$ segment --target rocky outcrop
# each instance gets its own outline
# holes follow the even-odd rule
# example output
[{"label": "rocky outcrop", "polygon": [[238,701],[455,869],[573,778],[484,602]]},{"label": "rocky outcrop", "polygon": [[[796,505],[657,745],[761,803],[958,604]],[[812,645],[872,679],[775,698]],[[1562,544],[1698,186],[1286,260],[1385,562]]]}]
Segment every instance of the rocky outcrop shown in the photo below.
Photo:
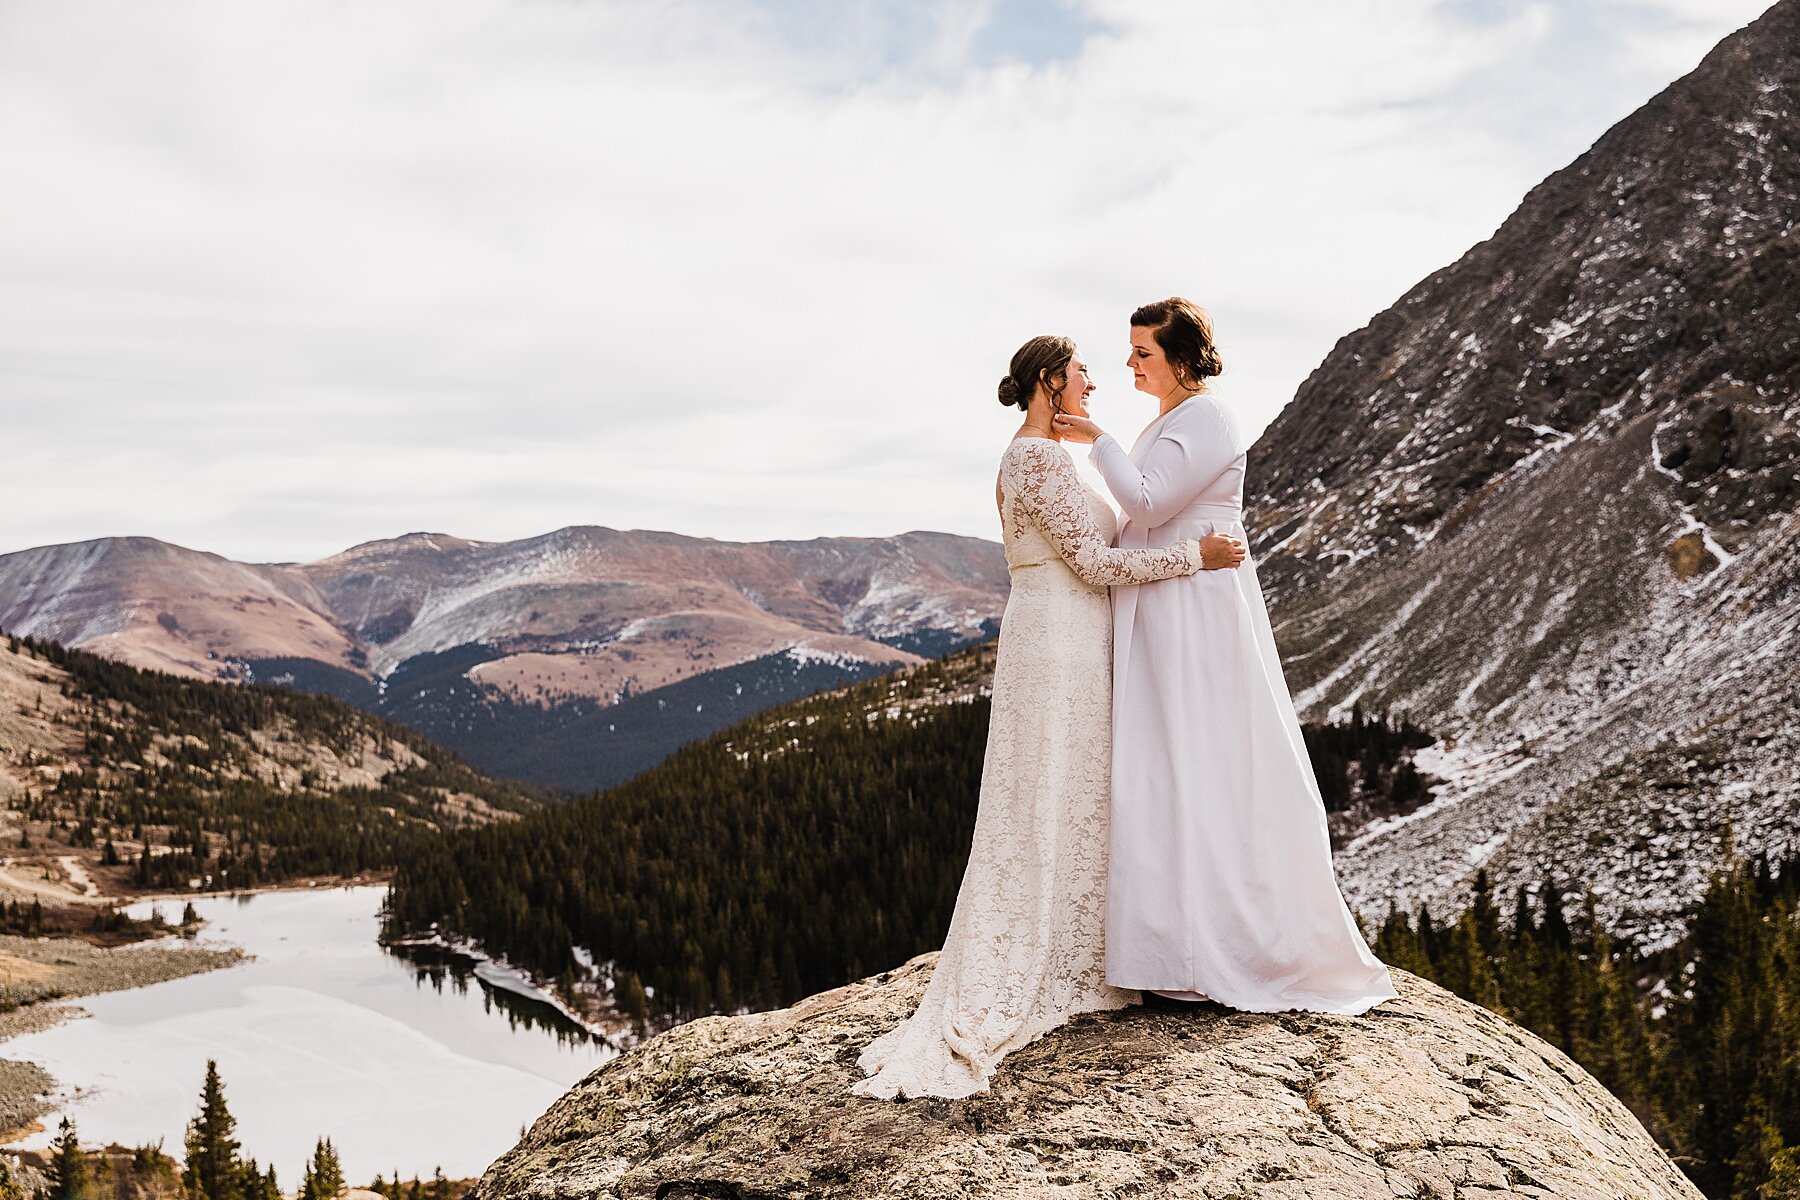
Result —
[{"label": "rocky outcrop", "polygon": [[1400,997],[1357,1019],[1306,1013],[1247,1014],[1212,1006],[1179,1013],[1137,1008],[1085,1016],[1007,1058],[988,1093],[961,1100],[875,1101],[849,1095],[859,1051],[916,1006],[936,956],[925,955],[896,970],[767,1014],[702,1019],[655,1038],[596,1071],[555,1104],[480,1180],[477,1200],[552,1200],[1002,1197],[1260,1197],[1458,1200],[1515,1195],[1569,1200],[1700,1196],[1625,1107],[1567,1057],[1519,1027],[1417,978],[1395,970]]}]

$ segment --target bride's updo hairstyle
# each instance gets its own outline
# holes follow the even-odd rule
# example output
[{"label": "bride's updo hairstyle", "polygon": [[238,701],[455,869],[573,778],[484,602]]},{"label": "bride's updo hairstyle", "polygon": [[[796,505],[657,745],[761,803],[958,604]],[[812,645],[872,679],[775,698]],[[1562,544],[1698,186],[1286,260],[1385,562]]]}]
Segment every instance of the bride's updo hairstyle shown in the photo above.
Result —
[{"label": "bride's updo hairstyle", "polygon": [[1053,406],[1060,412],[1060,399],[1067,382],[1067,367],[1075,351],[1075,344],[1071,338],[1051,335],[1041,335],[1028,340],[1012,357],[1008,373],[998,384],[998,399],[1001,404],[1027,410],[1041,376],[1048,389]]},{"label": "bride's updo hairstyle", "polygon": [[1205,379],[1222,374],[1222,361],[1214,342],[1211,318],[1190,300],[1178,296],[1139,307],[1130,317],[1130,326],[1149,328],[1166,357],[1178,383],[1187,388],[1197,390],[1203,388]]}]

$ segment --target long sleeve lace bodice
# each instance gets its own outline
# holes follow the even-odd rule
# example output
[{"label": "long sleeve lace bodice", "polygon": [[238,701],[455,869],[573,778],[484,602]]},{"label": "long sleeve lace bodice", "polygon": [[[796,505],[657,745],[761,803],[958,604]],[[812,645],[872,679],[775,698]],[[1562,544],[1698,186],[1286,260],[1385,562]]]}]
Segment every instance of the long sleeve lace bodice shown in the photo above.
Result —
[{"label": "long sleeve lace bodice", "polygon": [[1202,565],[1198,540],[1186,539],[1171,546],[1142,549],[1114,549],[1095,510],[1101,509],[1110,525],[1110,511],[1082,482],[1066,451],[1050,439],[1021,437],[1012,442],[1001,459],[1000,486],[1009,566],[1019,567],[1049,560],[1054,553],[1081,579],[1092,586],[1140,584],[1195,573]]}]

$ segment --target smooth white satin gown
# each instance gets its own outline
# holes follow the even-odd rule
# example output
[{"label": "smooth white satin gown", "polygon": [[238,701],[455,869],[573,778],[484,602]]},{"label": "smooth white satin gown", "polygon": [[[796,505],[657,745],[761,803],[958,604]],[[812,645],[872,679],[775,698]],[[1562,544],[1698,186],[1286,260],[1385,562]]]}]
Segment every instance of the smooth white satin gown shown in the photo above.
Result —
[{"label": "smooth white satin gown", "polygon": [[[1113,795],[1106,933],[1107,980],[1115,986],[1216,1001],[1246,1011],[1303,1010],[1354,1015],[1396,995],[1386,967],[1371,953],[1337,887],[1323,805],[1282,670],[1253,561],[1240,567],[1114,590]],[[1152,548],[1218,531],[1248,540],[1241,522],[1246,444],[1231,414],[1207,393],[1186,400],[1147,426],[1129,453],[1111,436],[1100,437],[1089,455],[1126,517],[1118,538],[1119,547]]]},{"label": "smooth white satin gown", "polygon": [[1201,565],[1197,542],[1140,550],[1113,549],[1114,513],[1080,478],[1066,450],[1048,439],[1018,438],[1003,454],[1000,476],[1002,526],[1012,586],[999,634],[989,730],[969,859],[940,957],[920,1004],[908,1019],[871,1043],[858,1060],[867,1077],[852,1087],[866,1097],[964,1096],[985,1089],[1001,1057],[1081,1013],[1123,1007],[1139,997],[1105,983],[1103,940],[1108,840],[1111,624],[1107,585],[1151,581],[1192,572]]}]

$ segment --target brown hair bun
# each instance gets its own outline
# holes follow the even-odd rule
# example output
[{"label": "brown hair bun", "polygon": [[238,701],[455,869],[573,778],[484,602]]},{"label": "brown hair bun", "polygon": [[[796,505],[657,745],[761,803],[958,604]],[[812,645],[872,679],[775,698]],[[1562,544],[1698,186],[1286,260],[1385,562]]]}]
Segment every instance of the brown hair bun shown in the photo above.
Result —
[{"label": "brown hair bun", "polygon": [[1066,384],[1067,367],[1075,352],[1075,344],[1071,338],[1053,335],[1040,335],[1027,341],[1012,357],[1008,374],[999,383],[998,396],[1001,403],[1016,406],[1023,411],[1028,410],[1031,399],[1040,380],[1047,385],[1053,405],[1059,406],[1063,388]]}]

